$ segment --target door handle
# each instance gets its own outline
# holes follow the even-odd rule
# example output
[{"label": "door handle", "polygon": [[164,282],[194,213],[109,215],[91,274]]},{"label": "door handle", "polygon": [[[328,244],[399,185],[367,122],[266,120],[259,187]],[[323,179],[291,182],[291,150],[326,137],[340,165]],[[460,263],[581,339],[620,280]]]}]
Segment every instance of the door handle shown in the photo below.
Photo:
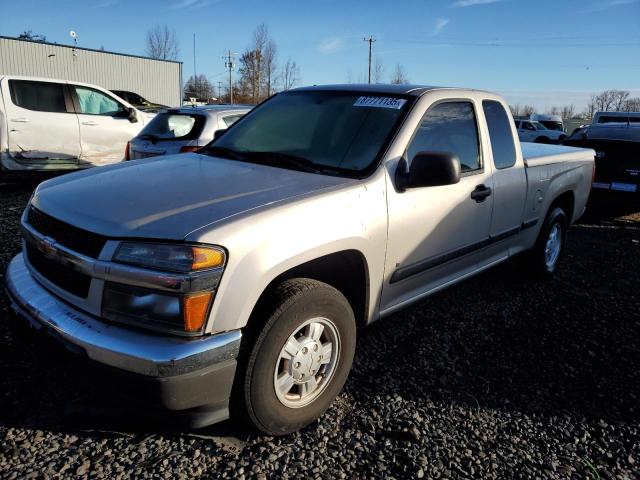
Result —
[{"label": "door handle", "polygon": [[21,118],[12,118],[11,121],[14,122],[23,123],[27,123],[30,121],[29,119],[24,117],[19,117]]},{"label": "door handle", "polygon": [[471,193],[471,198],[478,203],[483,202],[487,197],[491,195],[492,191],[491,187],[487,187],[482,184],[477,186]]},{"label": "door handle", "polygon": [[92,126],[96,126],[97,124],[97,122],[93,121],[84,121],[86,122],[82,122],[82,125]]}]

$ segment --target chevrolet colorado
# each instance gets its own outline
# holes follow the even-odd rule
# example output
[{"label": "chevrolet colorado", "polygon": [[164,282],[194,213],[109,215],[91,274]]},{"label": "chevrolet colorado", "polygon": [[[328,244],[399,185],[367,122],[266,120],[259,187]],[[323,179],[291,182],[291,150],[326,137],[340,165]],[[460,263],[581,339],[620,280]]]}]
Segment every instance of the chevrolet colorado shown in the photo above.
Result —
[{"label": "chevrolet colorado", "polygon": [[43,182],[35,191],[22,217],[23,251],[7,266],[6,281],[13,308],[24,319],[110,371],[95,382],[116,376],[117,387],[140,400],[185,414],[194,427],[226,419],[230,410],[242,412],[256,427],[271,434],[286,434],[307,425],[324,412],[343,387],[351,366],[359,328],[527,250],[530,268],[543,276],[552,274],[558,266],[569,226],[584,212],[594,170],[594,150],[531,144],[522,149],[506,102],[497,95],[477,90],[397,85],[305,87],[277,94],[250,112],[202,150],[194,153],[140,160],[75,173]]}]

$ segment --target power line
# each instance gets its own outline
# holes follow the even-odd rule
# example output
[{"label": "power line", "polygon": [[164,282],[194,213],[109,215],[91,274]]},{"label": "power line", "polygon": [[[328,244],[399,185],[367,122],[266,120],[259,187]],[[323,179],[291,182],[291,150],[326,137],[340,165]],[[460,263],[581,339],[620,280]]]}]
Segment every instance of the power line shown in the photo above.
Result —
[{"label": "power line", "polygon": [[372,53],[372,45],[376,40],[372,37],[374,36],[370,36],[369,39],[365,38],[362,40],[369,43],[368,70],[368,83],[371,84],[371,73]]}]

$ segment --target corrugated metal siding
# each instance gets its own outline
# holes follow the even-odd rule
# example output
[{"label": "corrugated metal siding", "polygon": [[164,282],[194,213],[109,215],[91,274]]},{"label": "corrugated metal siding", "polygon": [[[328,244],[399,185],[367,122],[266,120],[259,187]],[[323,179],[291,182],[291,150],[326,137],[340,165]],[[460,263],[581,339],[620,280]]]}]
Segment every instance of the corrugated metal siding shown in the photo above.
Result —
[{"label": "corrugated metal siding", "polygon": [[179,106],[181,102],[181,63],[156,60],[145,58],[77,48],[75,58],[71,47],[4,38],[0,38],[0,75],[19,75],[51,78],[90,83],[111,90],[125,90],[138,93],[150,101],[172,106]]}]

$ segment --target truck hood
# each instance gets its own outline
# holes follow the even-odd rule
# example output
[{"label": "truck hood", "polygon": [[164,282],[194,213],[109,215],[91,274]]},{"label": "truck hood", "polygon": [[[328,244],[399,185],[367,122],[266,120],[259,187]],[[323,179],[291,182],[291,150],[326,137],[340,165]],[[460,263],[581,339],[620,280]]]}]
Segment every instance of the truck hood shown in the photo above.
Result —
[{"label": "truck hood", "polygon": [[312,192],[353,182],[353,179],[316,174],[230,160],[191,153],[121,163],[116,165],[91,169],[55,178],[39,185],[31,202],[38,209],[60,220],[92,232],[111,237],[131,237],[176,240],[182,240],[192,231],[246,211]]}]

